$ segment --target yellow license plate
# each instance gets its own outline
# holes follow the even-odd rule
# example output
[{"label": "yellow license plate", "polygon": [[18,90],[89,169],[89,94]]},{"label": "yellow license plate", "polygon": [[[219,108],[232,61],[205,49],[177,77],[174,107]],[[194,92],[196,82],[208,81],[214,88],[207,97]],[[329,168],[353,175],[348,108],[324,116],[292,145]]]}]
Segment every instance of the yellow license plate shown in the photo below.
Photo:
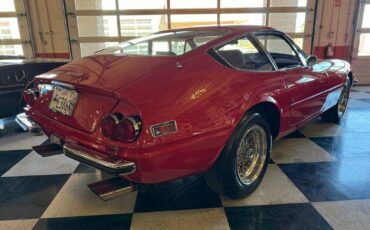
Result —
[{"label": "yellow license plate", "polygon": [[64,88],[55,85],[52,98],[49,104],[49,109],[55,112],[58,112],[62,114],[67,116],[71,116],[73,112],[73,110],[77,101],[78,95],[77,91]]}]

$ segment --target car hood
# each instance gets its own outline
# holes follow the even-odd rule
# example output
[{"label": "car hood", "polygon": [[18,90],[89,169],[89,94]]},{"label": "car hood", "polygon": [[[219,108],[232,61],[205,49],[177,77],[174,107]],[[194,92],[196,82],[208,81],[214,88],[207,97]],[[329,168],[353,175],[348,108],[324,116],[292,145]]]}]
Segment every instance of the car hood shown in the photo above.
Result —
[{"label": "car hood", "polygon": [[71,84],[77,86],[81,86],[81,88],[88,88],[101,91],[101,92],[114,93],[114,91],[124,86],[126,86],[146,76],[150,76],[150,73],[159,68],[165,68],[167,64],[173,62],[173,57],[159,57],[137,56],[126,56],[104,55],[94,55],[74,61],[55,70],[39,76],[38,79],[48,79]]}]

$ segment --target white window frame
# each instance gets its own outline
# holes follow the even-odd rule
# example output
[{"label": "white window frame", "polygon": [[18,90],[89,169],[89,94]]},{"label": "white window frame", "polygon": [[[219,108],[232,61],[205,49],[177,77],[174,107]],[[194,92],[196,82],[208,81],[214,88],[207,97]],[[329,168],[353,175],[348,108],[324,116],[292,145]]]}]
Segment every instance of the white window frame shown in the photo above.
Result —
[{"label": "white window frame", "polygon": [[0,39],[0,45],[22,45],[23,52],[23,56],[28,58],[32,58],[35,57],[35,53],[33,47],[33,43],[32,39],[30,35],[30,28],[29,24],[30,20],[28,8],[27,1],[23,0],[14,0],[15,10],[15,12],[0,12],[0,18],[9,17],[13,17],[17,18],[18,22],[20,37],[19,39]]}]

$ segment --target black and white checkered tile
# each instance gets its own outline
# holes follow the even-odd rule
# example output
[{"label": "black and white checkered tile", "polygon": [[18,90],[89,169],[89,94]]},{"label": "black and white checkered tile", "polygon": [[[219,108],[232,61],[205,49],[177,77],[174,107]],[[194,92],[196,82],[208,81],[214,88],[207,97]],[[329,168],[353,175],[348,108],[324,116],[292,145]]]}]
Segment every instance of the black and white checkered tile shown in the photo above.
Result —
[{"label": "black and white checkered tile", "polygon": [[272,158],[265,177],[258,189],[244,200],[231,200],[213,193],[206,185],[202,176],[194,177],[149,187],[145,192],[135,192],[106,202],[102,201],[85,186],[110,176],[61,155],[43,158],[31,150],[30,146],[42,143],[47,139],[43,136],[35,136],[25,133],[13,132],[0,136],[0,229],[158,229],[330,229],[369,229],[370,222],[370,87],[356,87],[352,93],[348,110],[341,125],[324,123],[319,119],[307,125],[302,129],[274,143]]}]

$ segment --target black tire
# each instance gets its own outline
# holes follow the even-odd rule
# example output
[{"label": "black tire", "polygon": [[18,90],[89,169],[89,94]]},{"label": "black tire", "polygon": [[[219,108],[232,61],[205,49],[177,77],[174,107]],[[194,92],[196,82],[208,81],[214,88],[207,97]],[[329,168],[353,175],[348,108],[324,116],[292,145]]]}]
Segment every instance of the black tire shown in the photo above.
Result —
[{"label": "black tire", "polygon": [[217,174],[217,161],[205,174],[205,180],[209,188],[220,195],[224,195],[225,193],[223,189],[222,181],[220,179]]},{"label": "black tire", "polygon": [[[347,76],[345,81],[343,89],[336,105],[333,107],[329,109],[322,114],[321,115],[322,120],[326,122],[335,123],[339,124],[346,110],[347,105],[349,98],[350,89],[351,85],[351,81],[349,77]],[[343,109],[341,106],[341,103],[343,99],[347,101],[346,102]]]},{"label": "black tire", "polygon": [[[206,175],[206,180],[213,190],[219,193],[224,194],[233,199],[239,199],[244,198],[254,191],[260,183],[265,173],[269,161],[271,150],[272,140],[269,125],[261,114],[255,111],[252,111],[247,113],[238,125],[215,164]],[[251,183],[244,183],[240,176],[237,165],[238,161],[238,151],[241,146],[241,142],[250,131],[255,129],[258,130],[261,136],[265,135],[263,146],[261,153],[265,154],[265,157],[260,159],[259,167],[255,177]]]}]

